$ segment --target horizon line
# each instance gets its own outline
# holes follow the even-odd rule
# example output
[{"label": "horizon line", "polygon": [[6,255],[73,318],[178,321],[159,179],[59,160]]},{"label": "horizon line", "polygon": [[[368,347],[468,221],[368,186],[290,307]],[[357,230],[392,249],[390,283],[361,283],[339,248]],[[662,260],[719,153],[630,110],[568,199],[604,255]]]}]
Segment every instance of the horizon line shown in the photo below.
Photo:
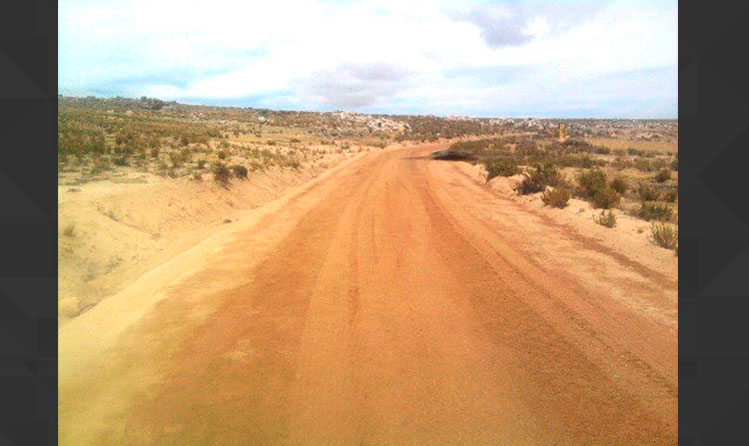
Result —
[{"label": "horizon line", "polygon": [[248,105],[222,105],[215,103],[199,103],[180,100],[170,100],[147,96],[132,97],[119,95],[109,96],[101,96],[93,94],[66,94],[58,92],[58,97],[83,99],[90,98],[105,100],[118,99],[139,100],[143,98],[154,99],[167,103],[174,103],[181,105],[200,107],[231,108],[261,110],[266,110],[274,112],[328,113],[337,113],[341,112],[375,116],[419,116],[444,118],[493,119],[530,119],[559,120],[621,120],[644,121],[678,121],[678,116],[674,117],[598,117],[593,116],[579,117],[556,117],[527,115],[523,116],[519,115],[515,116],[508,115],[502,116],[486,116],[453,114],[447,115],[428,113],[376,113],[365,112],[342,109],[326,110],[257,107]]}]

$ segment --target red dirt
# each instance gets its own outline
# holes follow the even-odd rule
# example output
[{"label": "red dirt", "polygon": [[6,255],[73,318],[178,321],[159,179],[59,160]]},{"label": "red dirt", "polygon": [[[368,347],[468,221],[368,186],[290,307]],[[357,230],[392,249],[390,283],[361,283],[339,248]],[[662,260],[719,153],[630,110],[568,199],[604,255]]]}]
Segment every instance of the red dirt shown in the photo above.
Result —
[{"label": "red dirt", "polygon": [[[102,349],[108,353],[60,379],[60,444],[571,444],[677,444],[677,359],[676,282],[626,257],[499,197],[450,168],[450,164],[421,157],[440,147],[433,145],[368,154],[294,196],[287,203],[206,256],[189,273],[159,290],[165,297]],[[260,250],[257,240],[274,232],[280,242]],[[85,325],[69,324],[67,342]],[[103,304],[90,312],[108,310]]]}]

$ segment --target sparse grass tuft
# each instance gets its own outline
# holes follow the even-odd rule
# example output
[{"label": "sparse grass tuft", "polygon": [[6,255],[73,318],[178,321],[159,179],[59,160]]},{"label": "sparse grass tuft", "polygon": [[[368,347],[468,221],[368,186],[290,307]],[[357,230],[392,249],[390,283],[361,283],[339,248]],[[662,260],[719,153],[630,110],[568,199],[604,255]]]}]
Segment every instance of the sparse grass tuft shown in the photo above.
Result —
[{"label": "sparse grass tuft", "polygon": [[63,230],[63,235],[67,237],[73,237],[75,234],[75,225],[71,223],[66,226]]},{"label": "sparse grass tuft", "polygon": [[610,228],[615,227],[617,221],[616,216],[612,210],[604,211],[602,210],[600,215],[592,217],[597,224]]},{"label": "sparse grass tuft", "polygon": [[674,250],[678,256],[678,228],[671,224],[659,222],[654,222],[651,226],[651,235],[650,240],[655,244],[661,247]]}]

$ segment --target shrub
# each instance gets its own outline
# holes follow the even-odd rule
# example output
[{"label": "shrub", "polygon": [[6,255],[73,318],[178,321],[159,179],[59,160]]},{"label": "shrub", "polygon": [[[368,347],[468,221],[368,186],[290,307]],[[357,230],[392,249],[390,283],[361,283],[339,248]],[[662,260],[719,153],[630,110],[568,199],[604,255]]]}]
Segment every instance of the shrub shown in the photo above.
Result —
[{"label": "shrub", "polygon": [[665,223],[653,223],[651,226],[651,235],[650,240],[657,245],[669,249],[673,249],[678,254],[678,228],[672,225]]},{"label": "shrub", "polygon": [[244,179],[248,178],[248,169],[244,166],[236,164],[238,165],[232,165],[232,170],[236,178],[240,179]]},{"label": "shrub", "polygon": [[618,156],[611,164],[614,168],[618,170],[622,170],[634,166],[633,162],[622,157]]},{"label": "shrub", "polygon": [[535,174],[539,181],[549,186],[556,186],[563,185],[564,181],[561,175],[556,168],[551,162],[546,162],[542,164],[540,163],[535,165]]},{"label": "shrub", "polygon": [[516,190],[519,194],[524,195],[544,191],[547,186],[556,186],[561,185],[563,181],[561,176],[553,165],[548,163],[546,164],[539,164],[529,173],[524,173],[525,177],[522,182],[517,185]]},{"label": "shrub", "polygon": [[618,176],[611,181],[610,185],[613,190],[620,194],[624,194],[629,189],[629,185],[624,177]]},{"label": "shrub", "polygon": [[545,205],[547,205],[558,208],[565,208],[568,204],[570,196],[569,192],[566,188],[562,187],[557,187],[552,190],[548,190],[542,195],[542,199]]},{"label": "shrub", "polygon": [[606,188],[607,184],[606,173],[600,170],[595,169],[593,170],[589,170],[583,171],[578,174],[577,180],[580,187],[580,191],[581,195],[587,198],[591,198],[599,192]]},{"label": "shrub", "polygon": [[505,177],[515,175],[520,173],[520,169],[512,161],[505,159],[499,159],[495,160],[487,161],[486,160],[485,165],[487,172],[487,181],[499,176]]},{"label": "shrub", "polygon": [[667,221],[671,219],[673,215],[673,212],[671,208],[664,204],[660,204],[651,202],[643,202],[640,209],[638,214],[640,218],[650,221],[650,220]]},{"label": "shrub", "polygon": [[631,147],[626,149],[627,153],[628,154],[634,156],[641,155],[643,152],[634,148]]},{"label": "shrub", "polygon": [[228,187],[231,180],[231,173],[228,167],[222,162],[215,162],[212,167],[212,172],[214,176],[214,180],[222,186],[224,187]]},{"label": "shrub", "polygon": [[545,185],[538,181],[537,177],[532,174],[525,173],[524,179],[520,182],[516,188],[516,191],[521,195],[525,195],[534,193],[539,192],[545,189]]},{"label": "shrub", "polygon": [[201,159],[197,161],[197,168],[200,169],[204,169],[206,164],[206,160],[202,159]]},{"label": "shrub", "polygon": [[199,171],[193,171],[192,175],[192,179],[195,181],[202,181],[202,173]]},{"label": "shrub", "polygon": [[228,152],[224,150],[220,150],[217,155],[219,159],[223,160],[227,158],[228,156]]},{"label": "shrub", "polygon": [[655,179],[657,182],[662,183],[670,179],[671,177],[671,172],[669,169],[665,168],[661,170],[656,174]]},{"label": "shrub", "polygon": [[612,210],[607,211],[602,211],[599,216],[594,216],[594,221],[600,225],[610,228],[616,227],[616,216]]},{"label": "shrub", "polygon": [[250,166],[252,171],[264,170],[265,166],[264,165],[261,161],[254,159],[250,161]]},{"label": "shrub", "polygon": [[641,201],[656,201],[660,197],[660,193],[653,187],[645,183],[639,183],[637,191],[637,195]]},{"label": "shrub", "polygon": [[101,157],[96,157],[94,161],[92,169],[92,173],[95,174],[111,169],[111,166],[108,159]]},{"label": "shrub", "polygon": [[591,202],[594,208],[608,209],[617,205],[621,201],[621,196],[608,185],[605,186],[605,187],[594,194],[591,198]]},{"label": "shrub", "polygon": [[605,172],[597,169],[580,172],[578,176],[578,183],[580,187],[580,192],[582,196],[588,198],[595,208],[599,208],[608,209],[618,204],[621,198],[619,194],[608,184]]},{"label": "shrub", "polygon": [[638,157],[634,159],[634,167],[638,170],[645,172],[648,172],[653,170],[653,166],[650,160]]},{"label": "shrub", "polygon": [[160,149],[159,147],[155,147],[151,149],[150,154],[152,158],[158,158],[160,153]]},{"label": "shrub", "polygon": [[113,164],[120,167],[129,166],[130,164],[128,160],[124,154],[123,156],[117,157],[113,159]]},{"label": "shrub", "polygon": [[193,154],[191,150],[189,148],[185,148],[180,151],[180,155],[182,160],[182,162],[187,162],[191,159]]},{"label": "shrub", "polygon": [[599,146],[593,146],[593,152],[599,154],[605,154],[603,155],[609,154],[611,153],[611,149],[607,147]]},{"label": "shrub", "polygon": [[182,152],[172,151],[170,152],[169,153],[169,157],[172,163],[172,167],[180,167],[183,163],[185,159],[184,155]]},{"label": "shrub", "polygon": [[670,189],[670,190],[666,192],[664,196],[664,200],[668,202],[672,202],[672,203],[676,201],[678,197],[678,190],[676,189]]}]

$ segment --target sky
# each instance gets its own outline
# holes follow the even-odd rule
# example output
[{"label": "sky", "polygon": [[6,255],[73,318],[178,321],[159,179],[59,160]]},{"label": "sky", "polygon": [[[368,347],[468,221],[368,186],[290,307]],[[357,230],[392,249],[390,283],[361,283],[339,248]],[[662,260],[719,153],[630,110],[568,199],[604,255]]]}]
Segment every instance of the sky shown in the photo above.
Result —
[{"label": "sky", "polygon": [[344,110],[364,113],[453,115],[483,117],[614,118],[677,118],[677,0],[555,0],[458,1],[390,0],[292,0],[187,2],[174,0],[60,0],[59,5],[59,92],[64,95],[151,97],[185,103],[278,109],[323,111]]}]

